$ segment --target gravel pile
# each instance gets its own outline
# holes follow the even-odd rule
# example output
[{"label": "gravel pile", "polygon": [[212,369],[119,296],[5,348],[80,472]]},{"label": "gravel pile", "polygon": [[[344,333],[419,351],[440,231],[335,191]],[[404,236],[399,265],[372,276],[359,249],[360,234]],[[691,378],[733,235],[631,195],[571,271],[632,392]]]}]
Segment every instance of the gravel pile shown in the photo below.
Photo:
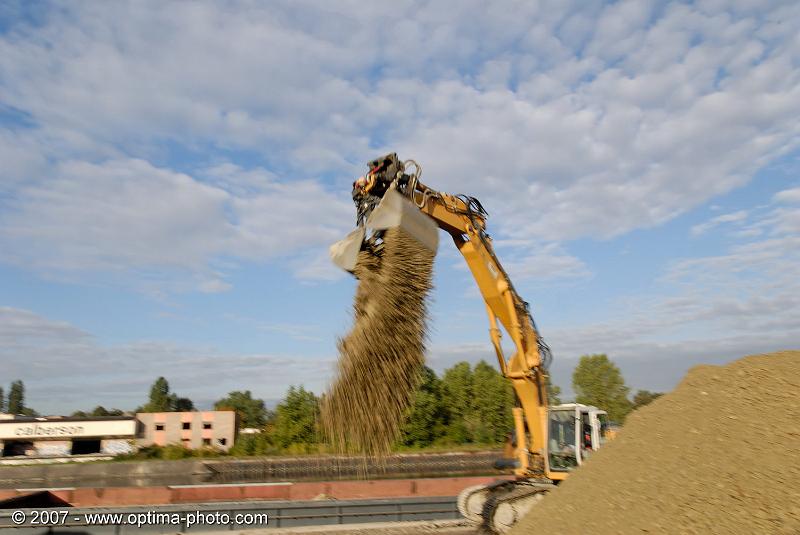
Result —
[{"label": "gravel pile", "polygon": [[598,452],[530,512],[511,533],[515,535],[539,533],[578,534],[688,533],[705,534],[800,534],[800,351],[786,351],[772,354],[747,357],[725,366],[700,366],[693,368],[674,391],[630,415],[617,438]]}]

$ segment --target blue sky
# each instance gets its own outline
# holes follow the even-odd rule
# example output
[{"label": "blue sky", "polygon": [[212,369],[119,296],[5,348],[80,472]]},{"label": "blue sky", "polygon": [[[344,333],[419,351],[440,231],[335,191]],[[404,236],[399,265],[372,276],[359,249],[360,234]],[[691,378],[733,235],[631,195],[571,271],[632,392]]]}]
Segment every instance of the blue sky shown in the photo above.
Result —
[{"label": "blue sky", "polygon": [[[206,407],[233,389],[247,389],[268,400],[279,399],[291,383],[321,392],[330,380],[336,359],[335,340],[348,329],[354,281],[329,264],[326,247],[349,231],[355,218],[348,187],[372,157],[393,151],[422,163],[426,183],[441,190],[477,196],[490,212],[489,226],[499,253],[555,355],[552,375],[567,392],[571,371],[580,355],[604,351],[620,365],[631,388],[671,389],[690,366],[800,345],[800,39],[800,6],[795,2],[504,2],[273,2],[184,3],[130,2],[94,4],[11,1],[0,8],[0,381],[25,380],[29,405],[49,414],[102,405],[128,409],[141,403],[156,376],[165,375],[175,391]],[[444,238],[437,257],[428,362],[439,371],[460,360],[493,360],[483,305],[456,249]]]}]

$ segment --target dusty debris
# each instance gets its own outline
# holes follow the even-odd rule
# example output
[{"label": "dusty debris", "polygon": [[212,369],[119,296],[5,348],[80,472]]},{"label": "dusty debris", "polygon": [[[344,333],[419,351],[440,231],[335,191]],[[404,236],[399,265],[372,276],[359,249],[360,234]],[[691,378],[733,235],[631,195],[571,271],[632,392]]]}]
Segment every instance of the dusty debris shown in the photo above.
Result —
[{"label": "dusty debris", "polygon": [[355,271],[359,284],[354,303],[354,327],[338,344],[340,355],[337,377],[322,405],[322,424],[327,436],[339,451],[377,457],[387,454],[399,436],[403,419],[409,407],[424,365],[427,314],[426,297],[431,289],[434,252],[426,248],[399,228],[391,228],[384,233],[382,247],[376,251],[361,251]]}]

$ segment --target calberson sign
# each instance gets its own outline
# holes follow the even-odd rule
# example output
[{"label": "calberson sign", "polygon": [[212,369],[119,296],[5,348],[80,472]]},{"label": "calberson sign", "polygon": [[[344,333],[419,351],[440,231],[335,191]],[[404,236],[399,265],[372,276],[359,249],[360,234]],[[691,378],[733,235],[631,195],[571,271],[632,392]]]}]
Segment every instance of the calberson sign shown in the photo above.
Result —
[{"label": "calberson sign", "polygon": [[32,425],[22,425],[15,428],[14,435],[18,437],[34,437],[57,436],[70,436],[81,435],[85,432],[83,426],[75,425],[52,425],[36,423]]},{"label": "calberson sign", "polygon": [[0,421],[0,440],[67,439],[79,437],[94,437],[98,438],[111,437],[135,438],[136,423],[132,417],[128,419],[104,420],[56,420],[22,421],[18,420]]}]

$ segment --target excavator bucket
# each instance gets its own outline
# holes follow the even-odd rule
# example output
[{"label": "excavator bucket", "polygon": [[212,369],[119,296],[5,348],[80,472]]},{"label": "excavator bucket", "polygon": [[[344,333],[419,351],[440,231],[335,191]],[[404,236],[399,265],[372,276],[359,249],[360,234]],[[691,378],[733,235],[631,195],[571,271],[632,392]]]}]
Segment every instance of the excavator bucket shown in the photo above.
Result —
[{"label": "excavator bucket", "polygon": [[[373,230],[385,230],[390,228],[399,227],[406,233],[418,241],[425,247],[435,252],[438,247],[438,227],[434,221],[405,197],[391,187],[385,193],[378,205],[367,218],[366,227]],[[332,261],[341,268],[351,272],[355,267],[359,250],[367,231],[363,226],[358,228],[342,240],[332,245],[329,250]]]},{"label": "excavator bucket", "polygon": [[350,233],[343,239],[330,246],[329,253],[332,261],[340,268],[347,271],[353,271],[355,267],[360,249],[365,237],[366,231],[365,226],[360,226]]}]

